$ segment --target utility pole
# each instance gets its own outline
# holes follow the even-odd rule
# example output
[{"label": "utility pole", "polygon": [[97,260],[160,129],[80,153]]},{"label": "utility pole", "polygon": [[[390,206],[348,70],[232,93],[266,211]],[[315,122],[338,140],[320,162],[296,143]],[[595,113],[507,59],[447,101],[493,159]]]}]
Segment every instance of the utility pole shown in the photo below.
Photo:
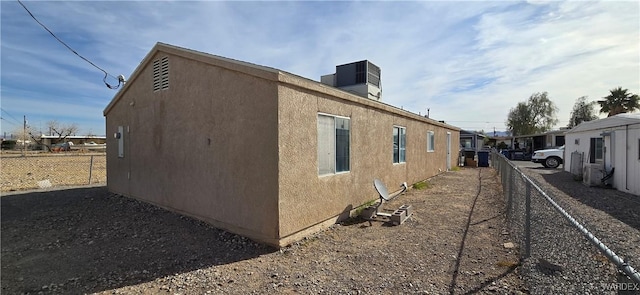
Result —
[{"label": "utility pole", "polygon": [[25,157],[26,141],[26,115],[24,115],[23,118],[23,143],[22,152],[22,156]]}]

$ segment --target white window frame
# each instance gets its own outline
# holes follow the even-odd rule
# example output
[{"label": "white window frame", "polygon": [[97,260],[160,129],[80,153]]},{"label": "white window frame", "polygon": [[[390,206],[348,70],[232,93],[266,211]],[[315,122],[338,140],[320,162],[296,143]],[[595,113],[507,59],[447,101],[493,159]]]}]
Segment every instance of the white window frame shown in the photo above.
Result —
[{"label": "white window frame", "polygon": [[[592,163],[602,163],[604,160],[605,155],[604,138],[600,137],[594,137],[590,138],[590,147],[589,162]],[[597,153],[597,146],[599,142],[600,144],[600,153]]]},{"label": "white window frame", "polygon": [[435,152],[435,135],[434,131],[429,130],[428,132],[427,130],[427,152]]},{"label": "white window frame", "polygon": [[[333,171],[321,173],[320,168],[320,143],[320,134],[318,134],[318,153],[317,157],[318,169],[318,176],[327,176],[341,174],[350,173],[351,165],[351,151],[351,118],[347,117],[330,114],[318,112],[317,115],[317,122],[319,122],[318,118],[321,116],[333,118],[334,125],[333,132],[333,154],[332,152],[334,162],[332,169]],[[336,124],[337,124],[335,119],[344,119],[349,121],[349,156],[347,166],[347,170],[341,171],[337,171],[338,164],[337,147],[338,144],[335,140],[337,127]]]},{"label": "white window frame", "polygon": [[[398,161],[396,161],[395,156],[395,147],[394,147],[392,156],[393,164],[401,164],[406,163],[406,127],[401,126],[397,125],[393,125],[393,131],[395,134],[395,130],[398,129],[398,141],[396,144],[395,136],[392,132],[393,138],[393,145],[397,144],[398,148]],[[404,143],[403,140],[403,134],[404,136]],[[402,130],[405,132],[400,132]]]}]

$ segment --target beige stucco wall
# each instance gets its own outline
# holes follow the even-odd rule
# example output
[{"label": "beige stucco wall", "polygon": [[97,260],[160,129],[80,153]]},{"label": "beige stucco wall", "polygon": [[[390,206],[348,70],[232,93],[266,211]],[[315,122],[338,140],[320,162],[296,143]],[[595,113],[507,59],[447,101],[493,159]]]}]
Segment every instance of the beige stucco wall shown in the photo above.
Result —
[{"label": "beige stucco wall", "polygon": [[[280,84],[279,89],[279,132],[278,136],[279,148],[279,172],[280,176],[279,193],[280,234],[284,244],[295,239],[296,233],[332,219],[342,212],[347,212],[370,200],[378,197],[373,185],[373,179],[378,178],[384,181],[391,192],[400,189],[400,184],[405,181],[410,184],[420,181],[446,170],[446,142],[447,132],[451,132],[451,165],[456,166],[459,143],[459,130],[413,114],[382,104],[319,86],[303,80],[297,80],[292,82],[299,85]],[[324,176],[318,176],[317,155],[317,118],[319,112],[350,118],[351,125],[350,138],[350,172]],[[393,164],[393,125],[406,127],[407,152],[406,163]],[[435,131],[435,152],[427,152],[427,131]],[[280,79],[287,81],[287,76]]]},{"label": "beige stucco wall", "polygon": [[[285,245],[316,229],[331,222],[335,217],[377,197],[372,184],[374,178],[381,178],[392,192],[404,182],[412,184],[446,170],[446,133],[451,132],[451,165],[455,166],[459,142],[459,129],[384,104],[356,96],[288,73],[160,44],[156,46],[105,110],[107,125],[107,164],[108,186],[110,191],[139,199],[204,220],[216,226],[273,245]],[[317,113],[324,113],[351,118],[350,172],[318,177],[317,159]],[[156,92],[152,90],[152,61],[163,56],[170,57],[169,89]],[[394,125],[406,127],[406,163],[392,164],[392,137]],[[124,158],[118,158],[118,144],[113,136],[119,126],[124,126]],[[427,131],[435,131],[436,152],[427,152]]]},{"label": "beige stucco wall", "polygon": [[[237,65],[222,63],[196,55],[184,57],[173,55],[169,50],[150,57],[149,61],[164,56],[170,56],[169,90],[152,92],[152,68],[150,64],[139,69],[135,79],[106,110],[108,142],[108,187],[111,191],[143,200],[202,219],[220,227],[269,243],[278,243],[277,184],[278,150],[277,139],[277,89],[273,81],[258,76],[236,71]],[[119,125],[125,126],[125,158],[118,158],[117,143],[113,136]]]}]

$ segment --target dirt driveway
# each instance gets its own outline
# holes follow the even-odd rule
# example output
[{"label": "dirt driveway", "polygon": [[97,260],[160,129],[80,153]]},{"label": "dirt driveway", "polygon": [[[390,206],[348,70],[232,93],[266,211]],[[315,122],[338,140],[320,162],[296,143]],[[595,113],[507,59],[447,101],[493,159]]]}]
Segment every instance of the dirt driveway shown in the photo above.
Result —
[{"label": "dirt driveway", "polygon": [[377,294],[422,293],[426,294],[507,293],[525,293],[516,264],[518,260],[517,249],[506,249],[503,244],[510,241],[505,226],[502,194],[494,169],[476,168],[444,173],[429,180],[427,189],[411,190],[388,204],[387,209],[409,203],[415,210],[413,216],[400,226],[390,226],[379,222],[369,223],[356,218],[282,249],[274,249],[212,227],[204,223],[131,199],[111,194],[103,187],[8,195],[1,198],[2,271],[1,276],[2,294],[39,293],[67,294],[90,293],[121,294],[217,294],[221,293],[244,294],[296,293]]}]

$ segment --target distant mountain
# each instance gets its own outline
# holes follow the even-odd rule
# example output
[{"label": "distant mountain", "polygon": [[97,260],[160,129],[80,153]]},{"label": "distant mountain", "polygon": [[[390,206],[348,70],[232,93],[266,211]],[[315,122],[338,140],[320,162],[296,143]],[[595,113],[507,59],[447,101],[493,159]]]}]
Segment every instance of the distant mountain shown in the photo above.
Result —
[{"label": "distant mountain", "polygon": [[510,133],[506,131],[495,131],[495,135],[493,131],[489,131],[491,132],[487,132],[487,135],[491,136],[500,137],[505,137],[510,136]]},{"label": "distant mountain", "polygon": [[[506,131],[495,131],[495,133],[492,131],[487,131],[489,132],[484,132],[484,134],[490,137],[506,137],[510,136],[510,133]],[[479,134],[483,134],[483,132],[479,131],[466,131],[469,132],[474,132]]]}]

